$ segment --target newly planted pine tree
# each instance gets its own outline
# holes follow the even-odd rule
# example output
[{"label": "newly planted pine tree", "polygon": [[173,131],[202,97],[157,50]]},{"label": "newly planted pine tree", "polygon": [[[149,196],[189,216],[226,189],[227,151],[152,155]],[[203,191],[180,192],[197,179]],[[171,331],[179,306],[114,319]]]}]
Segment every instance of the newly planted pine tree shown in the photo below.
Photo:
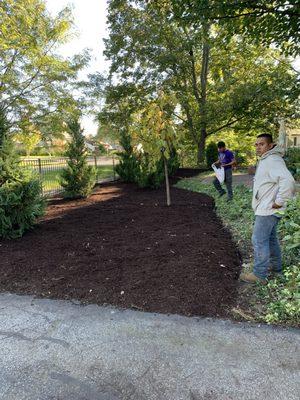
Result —
[{"label": "newly planted pine tree", "polygon": [[13,143],[9,136],[9,129],[4,111],[0,106],[0,238],[14,238],[22,236],[26,230],[31,229],[36,222],[37,218],[43,215],[45,207],[45,202],[42,197],[40,181],[29,171],[24,171],[20,166],[18,157],[15,151]]},{"label": "newly planted pine tree", "polygon": [[72,140],[69,144],[66,154],[68,158],[67,164],[67,168],[63,169],[61,176],[61,184],[64,189],[64,197],[72,199],[79,198],[84,198],[90,195],[96,182],[96,169],[88,165],[87,160],[87,154],[84,139],[83,132],[77,119],[68,123],[69,132],[72,136]]},{"label": "newly planted pine tree", "polygon": [[131,141],[131,137],[125,128],[120,130],[120,145],[123,147],[124,151],[119,153],[120,161],[116,167],[116,171],[119,176],[123,182],[136,182],[137,176],[139,169],[139,164],[136,156],[133,151],[133,147]]},{"label": "newly planted pine tree", "polygon": [[19,158],[15,150],[13,143],[9,137],[9,129],[6,117],[4,110],[0,107],[0,186],[1,186],[8,181],[16,181],[20,180],[22,174],[19,165]]}]

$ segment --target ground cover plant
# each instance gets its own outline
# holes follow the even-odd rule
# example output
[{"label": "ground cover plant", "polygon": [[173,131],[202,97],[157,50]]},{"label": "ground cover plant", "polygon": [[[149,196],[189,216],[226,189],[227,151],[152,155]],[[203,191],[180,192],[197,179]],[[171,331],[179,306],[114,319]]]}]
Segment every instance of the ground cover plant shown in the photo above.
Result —
[{"label": "ground cover plant", "polygon": [[[241,290],[239,304],[242,309],[247,309],[246,313],[238,313],[248,319],[273,323],[283,323],[293,325],[300,325],[300,236],[300,194],[288,204],[287,210],[283,213],[279,230],[282,243],[284,270],[284,276],[271,279],[266,286],[258,285],[254,287],[248,287],[250,290]],[[248,264],[252,262],[252,247],[251,243],[252,225],[254,220],[254,216],[251,207],[252,191],[244,186],[236,186],[234,192],[234,200],[228,204],[224,198],[219,198],[212,185],[204,184],[198,179],[186,179],[179,182],[177,186],[181,188],[208,194],[215,198],[216,211],[224,223],[230,230],[239,248],[245,262]]]}]

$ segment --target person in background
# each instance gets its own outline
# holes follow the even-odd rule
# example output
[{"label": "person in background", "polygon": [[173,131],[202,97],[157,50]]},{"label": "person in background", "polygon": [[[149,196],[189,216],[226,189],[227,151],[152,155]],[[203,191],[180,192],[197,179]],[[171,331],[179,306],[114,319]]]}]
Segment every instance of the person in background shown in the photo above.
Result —
[{"label": "person in background", "polygon": [[[221,141],[217,143],[218,151],[218,160],[213,165],[219,165],[224,168],[225,178],[225,183],[227,190],[227,201],[231,201],[233,197],[232,184],[232,168],[235,163],[235,158],[233,152],[227,149],[225,143]],[[221,198],[226,192],[222,187],[218,179],[216,177],[213,182],[216,189],[219,193]]]},{"label": "person in background", "polygon": [[249,273],[241,273],[240,278],[243,282],[251,283],[260,282],[264,283],[268,277],[269,273],[282,274],[282,269],[281,252],[279,242],[277,238],[277,226],[280,219],[278,212],[284,210],[288,200],[292,198],[295,192],[295,182],[291,174],[288,170],[283,159],[284,149],[274,143],[271,134],[262,134],[257,137],[255,145],[257,154],[260,158],[254,179],[252,205],[255,215],[255,220],[252,238],[252,242],[254,250],[254,261],[253,272]]}]

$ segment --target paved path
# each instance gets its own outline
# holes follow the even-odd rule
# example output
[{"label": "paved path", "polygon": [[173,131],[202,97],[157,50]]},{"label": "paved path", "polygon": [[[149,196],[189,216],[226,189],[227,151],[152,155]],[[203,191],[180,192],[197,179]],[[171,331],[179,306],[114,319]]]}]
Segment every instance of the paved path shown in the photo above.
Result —
[{"label": "paved path", "polygon": [[64,301],[40,300],[31,297],[2,294],[0,298],[0,400],[7,400],[229,400],[298,400],[300,396],[300,378],[299,331],[237,324],[226,321],[150,314],[132,311],[121,311],[110,307],[84,306]]},{"label": "paved path", "polygon": [[[252,189],[253,185],[253,183],[254,175],[250,175],[246,173],[233,173],[233,184],[234,186],[239,185],[243,185],[247,186]],[[213,182],[214,176],[212,176],[202,179],[203,184],[204,183],[208,183],[209,184]],[[298,182],[296,182],[296,192],[299,193],[300,191],[300,183]]]},{"label": "paved path", "polygon": [[[251,188],[253,187],[253,181],[254,175],[250,175],[246,173],[233,173],[233,185],[242,185],[242,184]],[[205,178],[201,181],[204,183],[212,183],[214,176],[209,177]]]}]

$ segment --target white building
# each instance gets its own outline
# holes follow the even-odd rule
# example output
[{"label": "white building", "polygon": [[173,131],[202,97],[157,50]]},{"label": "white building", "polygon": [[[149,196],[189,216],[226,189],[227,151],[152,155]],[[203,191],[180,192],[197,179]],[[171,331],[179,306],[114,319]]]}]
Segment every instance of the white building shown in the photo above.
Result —
[{"label": "white building", "polygon": [[289,148],[294,147],[298,147],[300,148],[300,128],[292,129],[287,128],[286,137],[286,147]]}]

